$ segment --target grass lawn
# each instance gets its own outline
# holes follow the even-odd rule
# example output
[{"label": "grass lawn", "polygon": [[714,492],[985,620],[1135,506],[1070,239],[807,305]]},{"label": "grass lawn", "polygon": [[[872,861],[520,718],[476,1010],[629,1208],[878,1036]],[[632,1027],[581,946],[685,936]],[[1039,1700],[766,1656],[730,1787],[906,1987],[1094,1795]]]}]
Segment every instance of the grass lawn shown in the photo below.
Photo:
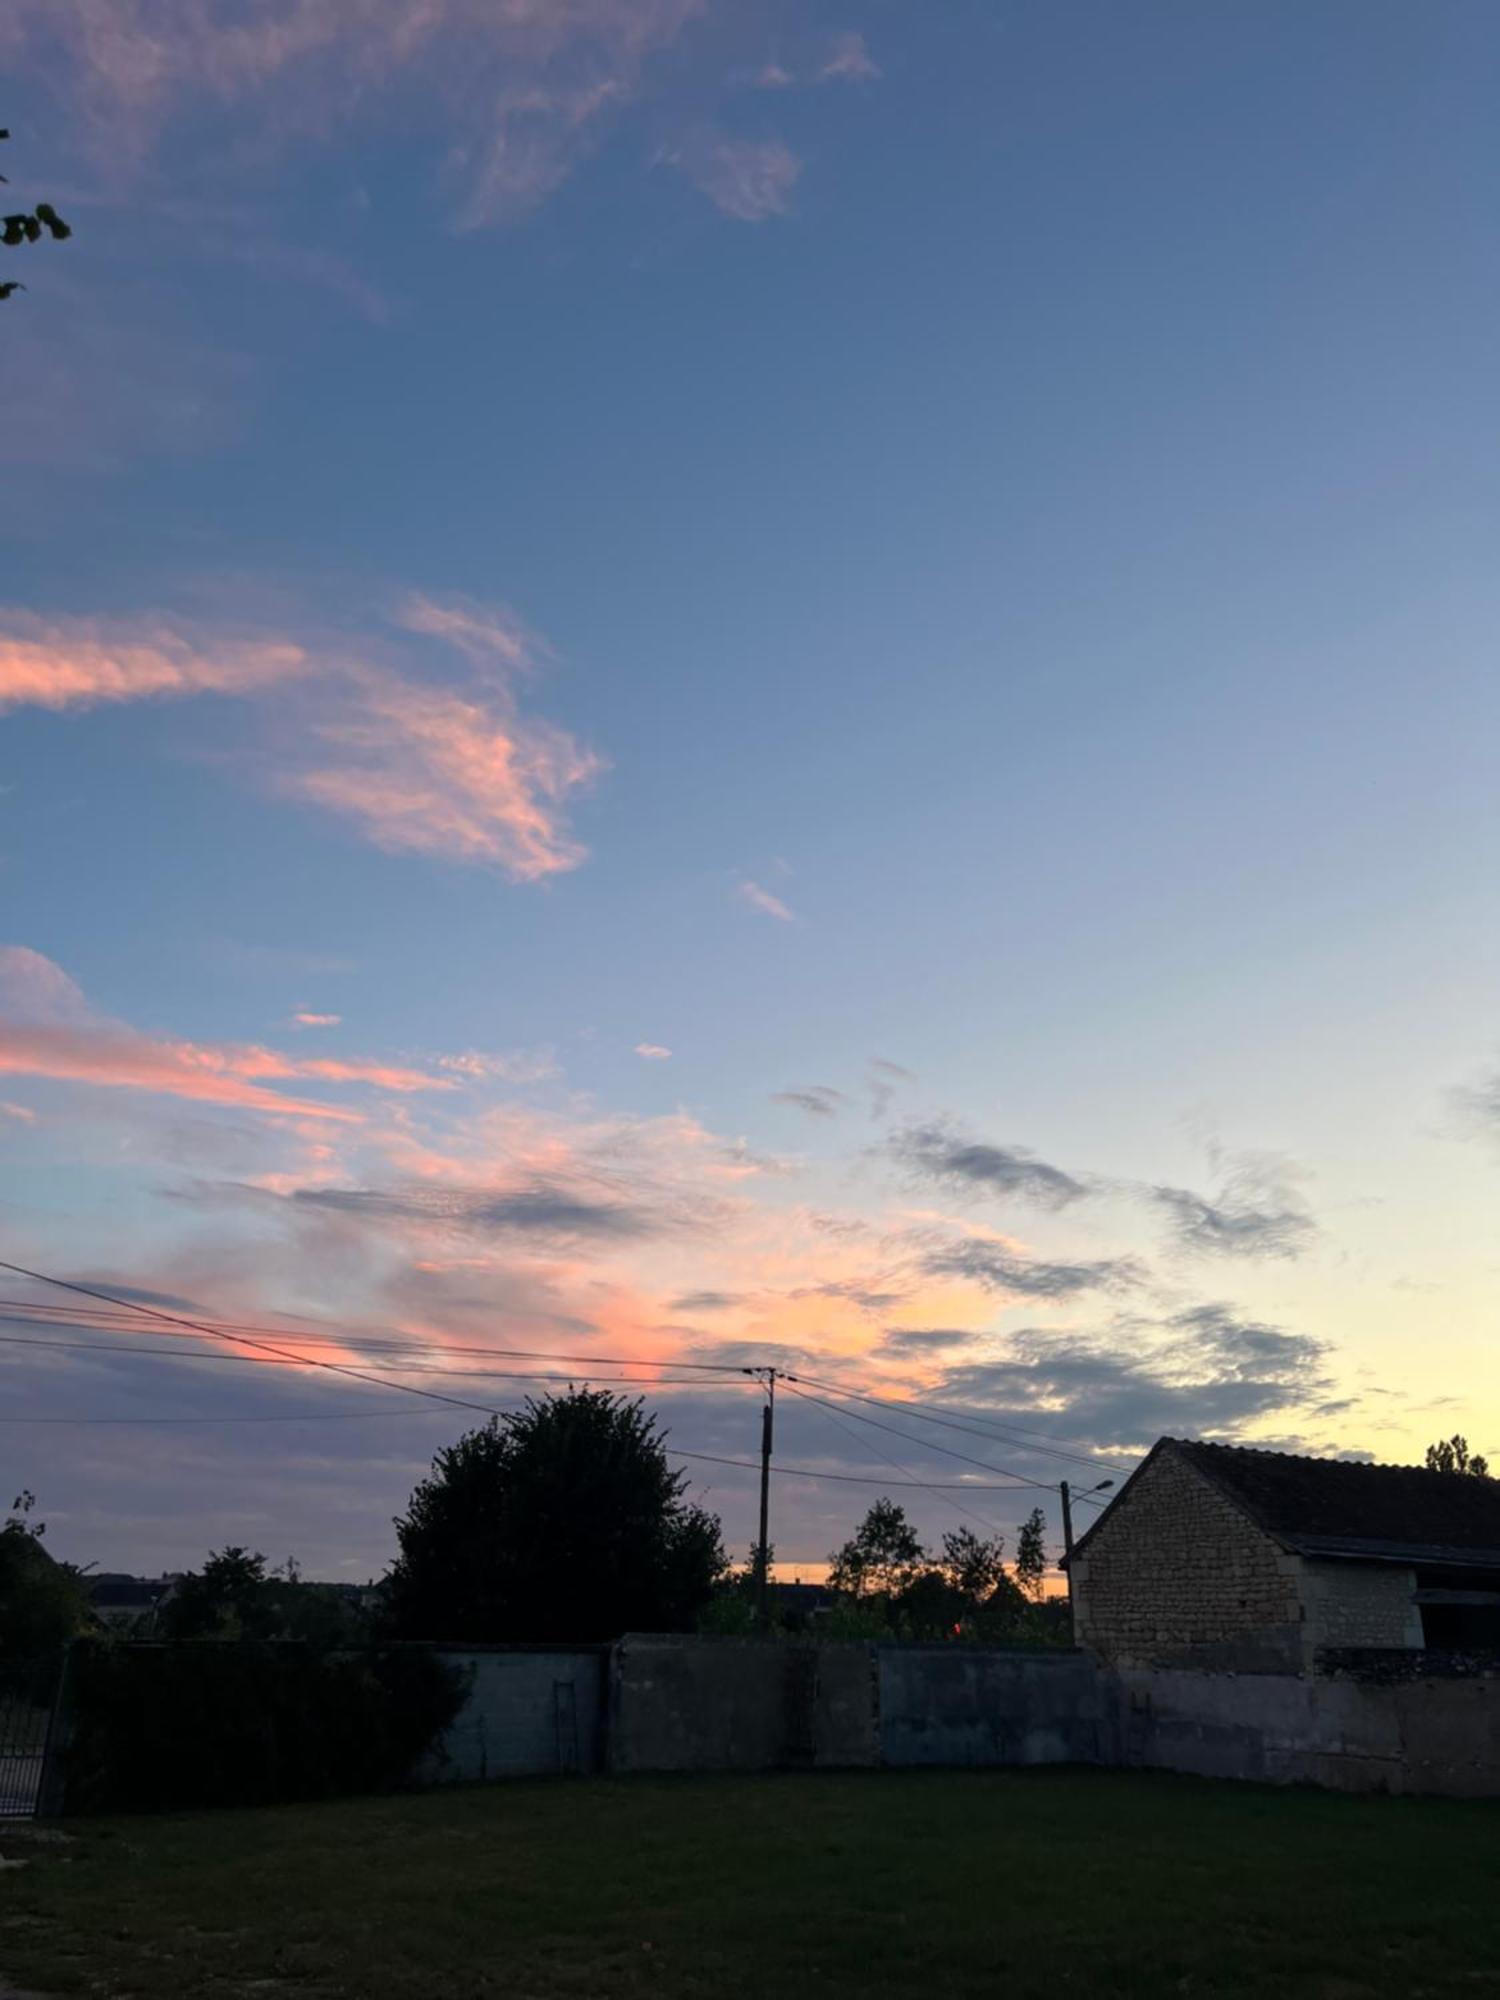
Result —
[{"label": "grass lawn", "polygon": [[1485,1803],[1372,1799],[1216,1785],[1175,1777],[1059,1771],[513,1782],[459,1791],[302,1807],[75,1823],[66,1842],[0,1826],[0,1853],[29,1865],[0,1872],[0,1992],[112,1996],[316,1995],[378,2000],[512,1996],[831,1994],[894,1996],[1320,1996],[1320,2000],[1500,1993],[1500,1808]]}]

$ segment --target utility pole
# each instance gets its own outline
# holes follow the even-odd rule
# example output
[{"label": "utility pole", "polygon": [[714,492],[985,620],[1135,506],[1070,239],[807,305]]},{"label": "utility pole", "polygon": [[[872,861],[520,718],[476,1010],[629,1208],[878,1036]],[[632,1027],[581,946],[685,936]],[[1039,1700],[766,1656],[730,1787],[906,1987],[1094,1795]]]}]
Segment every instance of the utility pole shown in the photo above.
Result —
[{"label": "utility pole", "polygon": [[769,1513],[770,1469],[773,1444],[775,1383],[777,1370],[772,1367],[762,1371],[767,1393],[762,1422],[759,1515],[759,1538],[757,1554],[757,1626],[764,1635],[770,1628],[769,1601]]},{"label": "utility pole", "polygon": [[1072,1567],[1073,1541],[1070,1486],[1066,1479],[1059,1483],[1067,1580],[1067,1595],[1070,1637],[1076,1637],[1074,1610]]}]

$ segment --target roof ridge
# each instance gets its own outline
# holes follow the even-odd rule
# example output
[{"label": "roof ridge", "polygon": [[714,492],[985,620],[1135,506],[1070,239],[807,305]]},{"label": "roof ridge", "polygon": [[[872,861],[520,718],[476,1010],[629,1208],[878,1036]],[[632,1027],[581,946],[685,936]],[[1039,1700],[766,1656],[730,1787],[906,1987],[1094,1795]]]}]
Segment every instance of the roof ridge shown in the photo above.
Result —
[{"label": "roof ridge", "polygon": [[1418,1472],[1437,1478],[1469,1479],[1475,1476],[1469,1473],[1445,1472],[1420,1464],[1406,1462],[1334,1457],[1279,1451],[1268,1447],[1208,1439],[1172,1437],[1162,1441],[1194,1449],[1307,1465],[1334,1465],[1372,1472],[1392,1471]]}]

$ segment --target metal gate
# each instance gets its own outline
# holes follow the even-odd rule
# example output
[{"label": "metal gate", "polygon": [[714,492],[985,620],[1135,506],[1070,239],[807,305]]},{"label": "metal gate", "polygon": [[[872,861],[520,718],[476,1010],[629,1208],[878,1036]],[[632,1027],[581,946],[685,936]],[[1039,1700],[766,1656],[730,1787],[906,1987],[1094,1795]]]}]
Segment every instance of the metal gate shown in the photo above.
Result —
[{"label": "metal gate", "polygon": [[50,1659],[33,1662],[0,1663],[0,1819],[30,1817],[36,1813],[43,1790],[61,1678],[61,1660]]}]

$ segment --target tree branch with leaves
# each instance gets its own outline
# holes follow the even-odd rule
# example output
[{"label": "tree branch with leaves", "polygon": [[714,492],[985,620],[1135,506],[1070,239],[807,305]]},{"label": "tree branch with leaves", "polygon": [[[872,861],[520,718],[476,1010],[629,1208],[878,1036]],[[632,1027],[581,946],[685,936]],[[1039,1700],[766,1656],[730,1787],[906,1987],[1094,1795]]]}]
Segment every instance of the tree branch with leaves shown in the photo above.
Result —
[{"label": "tree branch with leaves", "polygon": [[[50,202],[40,201],[29,210],[23,209],[0,216],[0,246],[14,248],[41,241],[44,235],[55,241],[66,241],[73,232]],[[19,280],[2,280],[0,284],[0,302],[9,299],[14,292],[26,288]],[[0,142],[11,137],[8,129],[0,128]],[[0,184],[6,184],[6,176],[0,175]]]}]

